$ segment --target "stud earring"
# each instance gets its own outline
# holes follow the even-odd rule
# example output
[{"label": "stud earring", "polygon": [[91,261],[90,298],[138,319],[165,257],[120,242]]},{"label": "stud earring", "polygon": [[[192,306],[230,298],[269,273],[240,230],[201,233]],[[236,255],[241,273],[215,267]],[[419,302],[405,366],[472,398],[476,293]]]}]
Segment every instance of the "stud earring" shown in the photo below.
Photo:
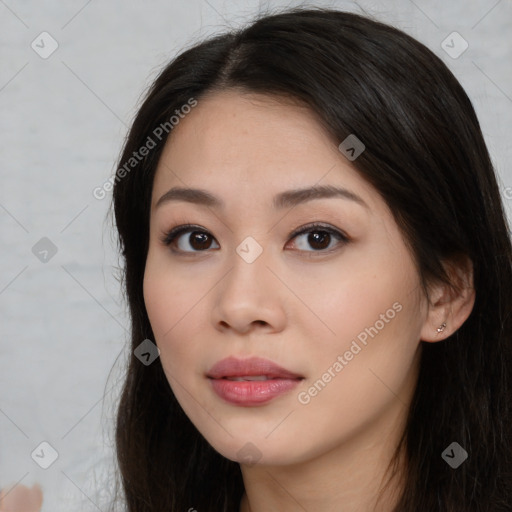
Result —
[{"label": "stud earring", "polygon": [[443,332],[446,327],[446,323],[444,322],[437,328],[437,332],[439,333]]}]

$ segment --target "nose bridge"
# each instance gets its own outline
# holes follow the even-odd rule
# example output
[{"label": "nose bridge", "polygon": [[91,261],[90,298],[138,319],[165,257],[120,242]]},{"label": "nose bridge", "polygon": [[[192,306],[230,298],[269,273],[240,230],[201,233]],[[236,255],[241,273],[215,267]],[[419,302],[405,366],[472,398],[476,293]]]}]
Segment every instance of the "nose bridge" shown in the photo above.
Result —
[{"label": "nose bridge", "polygon": [[[247,264],[252,265],[256,260],[260,259],[264,251],[263,245],[258,242],[254,237],[249,235],[245,237],[242,241],[236,248],[236,252],[241,259]],[[268,250],[264,252],[268,253]]]},{"label": "nose bridge", "polygon": [[279,319],[279,297],[278,282],[266,266],[271,266],[269,259],[270,251],[265,249],[255,238],[248,236],[236,247],[234,253],[228,258],[230,270],[224,278],[218,292],[215,308],[215,321],[227,324],[238,330],[243,331],[247,330],[251,324],[257,321],[275,325]]},{"label": "nose bridge", "polygon": [[[246,236],[235,249],[235,253],[230,257],[230,264],[232,269],[228,276],[228,287],[236,291],[239,300],[243,302],[246,296],[251,296],[253,300],[259,296],[259,287],[263,285],[263,288],[268,289],[269,285],[266,274],[268,273],[267,265],[271,262],[268,261],[269,249],[265,250],[263,246],[253,236]],[[246,293],[244,293],[244,287],[246,287]]]}]

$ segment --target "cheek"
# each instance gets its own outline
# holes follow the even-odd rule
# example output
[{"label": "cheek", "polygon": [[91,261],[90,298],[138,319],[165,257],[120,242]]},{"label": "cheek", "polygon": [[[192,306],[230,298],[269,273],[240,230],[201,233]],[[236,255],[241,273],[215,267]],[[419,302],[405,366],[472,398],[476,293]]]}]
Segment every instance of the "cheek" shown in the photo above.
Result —
[{"label": "cheek", "polygon": [[[333,340],[351,339],[367,327],[373,326],[376,322],[379,329],[392,324],[396,324],[397,309],[403,310],[405,302],[410,303],[411,291],[416,288],[414,276],[408,273],[406,268],[407,262],[404,262],[403,271],[398,272],[384,266],[378,266],[374,263],[368,266],[369,270],[362,264],[349,266],[349,270],[340,269],[336,274],[336,279],[325,279],[320,286],[316,287],[314,294],[309,293],[309,302],[311,308],[329,329]],[[330,333],[325,330],[328,340]],[[305,285],[311,288],[313,284]],[[383,314],[385,319],[380,319]]]},{"label": "cheek", "polygon": [[164,274],[160,272],[158,267],[149,257],[146,265],[143,284],[143,288],[144,302],[151,326],[154,334],[157,339],[161,338],[172,325],[172,312],[175,311],[175,304],[173,298],[175,295],[171,293],[171,288]]},{"label": "cheek", "polygon": [[189,279],[182,276],[168,265],[162,264],[154,259],[148,258],[144,275],[143,290],[145,305],[156,343],[161,352],[162,364],[166,373],[177,374],[186,366],[190,366],[200,348],[198,345],[202,339],[201,332],[201,327],[197,321],[198,315],[205,315],[203,298],[208,289],[200,286],[194,286]]},{"label": "cheek", "polygon": [[199,405],[198,399],[201,395],[201,380],[197,363],[203,353],[200,344],[204,339],[201,332],[197,316],[205,313],[201,299],[200,290],[193,290],[190,279],[186,279],[177,272],[168,270],[165,265],[159,267],[148,259],[143,283],[144,297],[146,308],[156,343],[160,351],[160,362],[167,380],[175,397],[189,418],[202,418],[204,414],[204,408]]},{"label": "cheek", "polygon": [[143,292],[145,305],[155,338],[162,340],[172,333],[182,318],[182,322],[187,322],[187,313],[193,306],[194,295],[197,295],[190,282],[180,276],[180,272],[173,268],[160,252],[150,250],[146,263],[143,285]]},{"label": "cheek", "polygon": [[310,345],[308,358],[311,370],[298,398],[305,415],[315,418],[316,424],[306,426],[312,436],[320,432],[327,439],[335,439],[372,421],[387,408],[392,406],[397,396],[405,403],[414,383],[413,374],[421,327],[418,318],[419,301],[404,281],[393,281],[390,276],[383,284],[380,279],[354,280],[354,286],[340,291],[332,287],[325,290],[333,299],[331,303],[322,298],[324,315],[323,319],[336,334],[324,336],[320,351],[318,342]]},{"label": "cheek", "polygon": [[[343,371],[346,378],[358,380],[372,378],[368,368],[380,368],[387,374],[399,375],[407,371],[418,345],[422,316],[420,310],[418,277],[411,260],[405,257],[401,259],[395,257],[393,264],[388,257],[374,259],[371,264],[360,261],[350,266],[350,272],[339,268],[338,279],[324,280],[320,289],[309,295],[311,309],[317,313],[325,328],[315,318],[309,323],[311,332],[308,338],[317,340],[310,346],[314,368],[314,378],[318,378],[336,362],[338,357],[346,355],[347,367]],[[322,350],[318,350],[318,336],[314,338],[313,324],[322,329]]]}]

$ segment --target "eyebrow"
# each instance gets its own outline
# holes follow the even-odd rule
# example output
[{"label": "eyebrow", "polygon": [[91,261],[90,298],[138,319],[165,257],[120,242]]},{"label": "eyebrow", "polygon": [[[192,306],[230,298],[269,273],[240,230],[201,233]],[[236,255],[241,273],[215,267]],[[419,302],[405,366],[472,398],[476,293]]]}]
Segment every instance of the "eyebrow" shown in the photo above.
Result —
[{"label": "eyebrow", "polygon": [[[369,209],[367,203],[360,197],[347,189],[331,185],[315,186],[307,188],[289,190],[280,193],[275,196],[273,200],[273,207],[276,209],[282,209],[288,207],[292,207],[315,199],[332,198],[340,198],[353,201],[362,206]],[[225,204],[223,200],[205,190],[194,188],[173,187],[161,196],[155,204],[155,209],[166,203],[173,201],[184,201],[200,205],[204,205],[210,207],[223,209]]]}]

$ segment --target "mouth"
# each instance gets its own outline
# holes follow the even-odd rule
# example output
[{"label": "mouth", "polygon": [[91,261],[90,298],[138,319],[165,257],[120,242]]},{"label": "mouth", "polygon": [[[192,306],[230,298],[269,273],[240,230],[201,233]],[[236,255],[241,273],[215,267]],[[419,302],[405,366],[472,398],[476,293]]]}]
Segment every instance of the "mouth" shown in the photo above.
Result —
[{"label": "mouth", "polygon": [[257,357],[253,357],[248,359],[238,359],[234,357],[229,357],[216,363],[207,374],[207,377],[211,379],[222,379],[242,381],[242,380],[251,381],[280,380],[278,379],[295,380],[303,380],[303,376],[286,369],[267,359]]},{"label": "mouth", "polygon": [[222,399],[232,405],[248,407],[262,405],[296,387],[300,381],[304,380],[303,376],[285,369],[273,362],[262,358],[253,358],[242,360],[230,357],[215,364],[206,376],[210,379],[213,391]]},{"label": "mouth", "polygon": [[245,375],[247,376],[226,377],[222,377],[222,379],[233,381],[256,381],[279,380],[301,380],[300,378],[294,379],[287,379],[283,377],[271,376],[261,375],[263,376],[253,376]]}]

